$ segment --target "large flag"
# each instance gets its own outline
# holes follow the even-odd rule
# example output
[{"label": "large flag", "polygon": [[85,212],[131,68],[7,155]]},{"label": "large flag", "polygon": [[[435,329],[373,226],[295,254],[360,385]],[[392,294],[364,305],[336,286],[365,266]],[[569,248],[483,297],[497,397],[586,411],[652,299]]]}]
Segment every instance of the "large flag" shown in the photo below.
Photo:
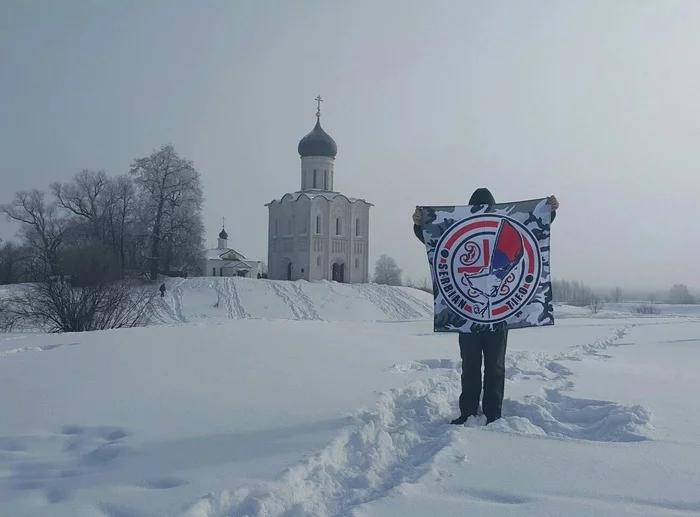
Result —
[{"label": "large flag", "polygon": [[463,206],[423,206],[423,233],[433,281],[434,305],[434,331],[472,333],[483,331],[553,325],[552,288],[550,278],[550,238],[551,208],[545,198],[504,204]]}]

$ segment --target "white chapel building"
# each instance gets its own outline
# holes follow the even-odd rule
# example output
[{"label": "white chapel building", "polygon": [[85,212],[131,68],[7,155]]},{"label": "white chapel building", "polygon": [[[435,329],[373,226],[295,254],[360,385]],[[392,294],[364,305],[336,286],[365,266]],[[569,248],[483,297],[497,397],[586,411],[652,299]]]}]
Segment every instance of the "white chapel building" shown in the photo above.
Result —
[{"label": "white chapel building", "polygon": [[260,278],[263,272],[262,262],[258,261],[248,260],[245,256],[233,249],[228,247],[228,235],[223,227],[218,236],[218,243],[216,248],[209,249],[205,250],[200,261],[200,268],[204,276],[238,276],[254,278]]},{"label": "white chapel building", "polygon": [[334,163],[337,152],[336,141],[322,129],[320,122],[320,107],[321,97],[317,97],[318,106],[315,127],[298,143],[298,150],[301,160],[301,188],[267,204],[269,212],[268,245],[268,278],[280,280],[327,280],[349,283],[367,283],[369,279],[369,211],[372,204],[360,199],[347,197],[334,189]]}]

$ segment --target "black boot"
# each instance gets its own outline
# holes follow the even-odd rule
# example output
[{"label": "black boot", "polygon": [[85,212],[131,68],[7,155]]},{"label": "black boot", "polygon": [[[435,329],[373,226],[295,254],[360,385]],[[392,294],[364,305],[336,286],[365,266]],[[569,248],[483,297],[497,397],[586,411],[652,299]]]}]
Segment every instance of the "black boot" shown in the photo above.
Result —
[{"label": "black boot", "polygon": [[471,415],[461,415],[461,416],[451,421],[451,424],[459,425],[463,425]]}]

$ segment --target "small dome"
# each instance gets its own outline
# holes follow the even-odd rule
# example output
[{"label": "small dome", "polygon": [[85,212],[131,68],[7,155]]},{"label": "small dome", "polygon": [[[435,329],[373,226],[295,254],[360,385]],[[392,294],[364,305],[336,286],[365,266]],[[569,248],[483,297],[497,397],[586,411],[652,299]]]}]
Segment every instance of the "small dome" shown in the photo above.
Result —
[{"label": "small dome", "polygon": [[224,229],[222,229],[222,230],[219,234],[219,238],[222,239],[227,239],[228,237],[228,235]]},{"label": "small dome", "polygon": [[314,129],[301,139],[298,145],[298,152],[300,157],[321,156],[334,158],[337,153],[337,145],[333,138],[322,129],[319,118],[316,123]]}]

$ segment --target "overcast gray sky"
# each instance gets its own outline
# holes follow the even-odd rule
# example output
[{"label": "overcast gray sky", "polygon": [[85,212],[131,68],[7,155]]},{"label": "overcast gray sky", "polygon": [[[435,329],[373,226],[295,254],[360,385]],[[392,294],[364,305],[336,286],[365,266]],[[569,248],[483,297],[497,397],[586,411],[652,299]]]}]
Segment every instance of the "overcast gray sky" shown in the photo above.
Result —
[{"label": "overcast gray sky", "polygon": [[[82,168],[105,169],[112,174],[126,173],[132,160],[170,142],[201,171],[206,199],[205,221],[211,246],[225,215],[230,245],[251,258],[266,259],[267,202],[300,187],[298,140],[314,127],[315,95],[324,97],[322,124],[338,143],[335,188],[350,196],[362,197],[376,205],[371,212],[371,261],[384,251],[394,256],[407,275],[417,278],[429,275],[424,249],[412,234],[410,216],[416,204],[462,204],[478,186],[488,186],[500,202],[557,194],[562,206],[552,234],[552,272],[555,277],[582,280],[593,285],[667,287],[676,281],[700,287],[700,178],[700,2],[667,0],[505,1],[500,2],[395,0],[301,1],[162,0],[107,2],[60,0],[3,0],[0,4],[0,116],[1,202],[9,201],[16,190],[47,187],[52,180],[67,180]],[[11,238],[15,229],[2,221],[0,237]]]}]

